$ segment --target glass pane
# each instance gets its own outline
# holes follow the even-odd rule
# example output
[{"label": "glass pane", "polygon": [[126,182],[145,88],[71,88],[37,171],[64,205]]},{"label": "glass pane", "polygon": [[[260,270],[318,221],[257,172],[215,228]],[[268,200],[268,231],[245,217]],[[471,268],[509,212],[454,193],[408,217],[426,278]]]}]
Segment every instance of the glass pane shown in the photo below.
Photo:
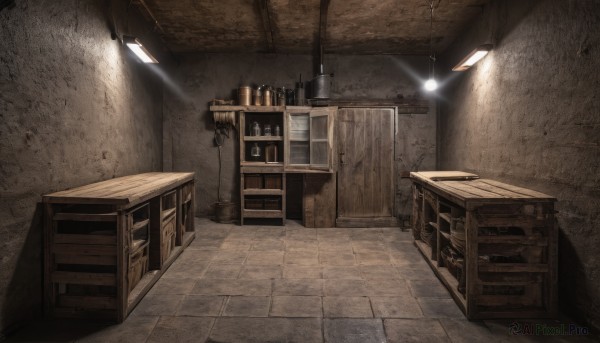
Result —
[{"label": "glass pane", "polygon": [[328,138],[327,133],[327,117],[326,115],[324,116],[313,116],[311,119],[311,139],[326,139]]},{"label": "glass pane", "polygon": [[308,141],[304,142],[305,141],[290,141],[290,164],[310,164],[309,154],[310,150]]},{"label": "glass pane", "polygon": [[298,115],[290,115],[290,140],[309,140],[309,114],[300,114]]},{"label": "glass pane", "polygon": [[312,148],[310,158],[311,156],[311,165],[321,165],[328,166],[328,142],[324,141],[325,142],[315,142],[313,141],[311,146]]}]

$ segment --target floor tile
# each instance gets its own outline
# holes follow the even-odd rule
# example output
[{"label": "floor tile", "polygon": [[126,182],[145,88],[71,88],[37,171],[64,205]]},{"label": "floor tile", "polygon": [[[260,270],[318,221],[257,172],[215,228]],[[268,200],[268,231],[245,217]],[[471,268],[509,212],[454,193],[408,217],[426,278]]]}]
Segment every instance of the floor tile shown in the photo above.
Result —
[{"label": "floor tile", "polygon": [[240,273],[241,269],[242,269],[242,265],[238,264],[218,264],[212,263],[204,273],[203,278],[220,279],[236,279]]},{"label": "floor tile", "polygon": [[231,296],[227,301],[225,308],[223,312],[223,316],[246,317],[267,317],[269,313],[271,301],[271,298],[267,296]]},{"label": "floor tile", "polygon": [[211,251],[203,250],[189,249],[185,249],[182,253],[177,259],[176,262],[193,264],[196,263],[207,263],[211,262],[212,258],[217,254],[217,250],[209,250]]},{"label": "floor tile", "polygon": [[438,343],[450,343],[450,340],[441,324],[435,319],[385,319],[384,322],[385,330],[388,339],[388,343]]},{"label": "floor tile", "polygon": [[437,280],[408,280],[409,287],[414,297],[423,298],[427,297],[430,298],[450,298],[450,295],[447,289]]},{"label": "floor tile", "polygon": [[174,278],[160,278],[157,282],[152,288],[147,295],[156,294],[171,294],[175,295],[180,294],[184,295],[186,294],[190,294],[193,288],[197,281],[196,279]]},{"label": "floor tile", "polygon": [[440,318],[439,321],[444,328],[447,334],[453,343],[474,342],[492,342],[497,341],[498,337],[494,337],[490,329],[481,321],[470,321],[465,318],[458,319],[452,318]]},{"label": "floor tile", "polygon": [[363,265],[391,265],[392,263],[389,254],[386,252],[359,252],[355,253],[356,259],[358,264]]},{"label": "floor tile", "polygon": [[181,302],[181,304],[177,312],[177,316],[219,316],[224,302],[227,297],[221,296],[209,296],[191,295],[187,295]]},{"label": "floor tile", "polygon": [[323,307],[324,317],[336,318],[340,318],[344,317],[349,318],[372,318],[373,314],[369,298],[365,297],[351,297],[329,296],[325,296],[323,299]]},{"label": "floor tile", "polygon": [[463,314],[456,304],[453,299],[422,298],[419,298],[418,301],[423,313],[425,317],[430,318],[464,318]]},{"label": "floor tile", "polygon": [[150,335],[159,318],[158,316],[131,316],[123,323],[109,326],[102,330],[76,340],[78,342],[94,343],[117,342],[145,342]]},{"label": "floor tile", "polygon": [[423,316],[420,306],[415,298],[408,296],[404,296],[402,297],[370,297],[374,315],[377,318],[422,318]]},{"label": "floor tile", "polygon": [[400,266],[396,266],[398,274],[401,279],[412,280],[427,280],[431,281],[438,280],[437,278],[429,266],[427,265],[420,267],[414,267],[407,265]]},{"label": "floor tile", "polygon": [[323,279],[356,279],[361,280],[362,278],[359,267],[355,266],[323,266]]},{"label": "floor tile", "polygon": [[282,265],[283,263],[284,252],[260,251],[249,251],[247,260],[245,264],[254,265]]},{"label": "floor tile", "polygon": [[211,328],[214,322],[214,318],[190,317],[178,317],[164,316],[159,319],[150,336],[147,342],[150,343],[175,342],[187,343],[204,342],[208,337]]},{"label": "floor tile", "polygon": [[191,293],[201,295],[262,295],[266,296],[271,295],[271,280],[263,280],[241,279],[234,280],[232,279],[199,279]]},{"label": "floor tile", "polygon": [[395,267],[390,265],[389,266],[373,265],[368,266],[360,266],[361,276],[362,274],[363,279],[369,280],[388,279],[398,279],[399,275]]},{"label": "floor tile", "polygon": [[355,258],[353,253],[346,252],[326,251],[319,251],[319,262],[323,265],[333,265],[342,266],[355,265],[356,263]]},{"label": "floor tile", "polygon": [[283,269],[283,278],[288,279],[302,279],[306,278],[315,279],[319,279],[323,278],[322,267],[318,266],[289,265],[285,265]]},{"label": "floor tile", "polygon": [[271,317],[322,317],[322,301],[320,296],[272,296],[272,304],[270,314]]},{"label": "floor tile", "polygon": [[163,274],[161,278],[184,279],[189,278],[194,279],[198,279],[202,277],[204,273],[208,268],[209,264],[208,262],[202,263],[189,263],[191,262],[183,263],[177,263],[177,260],[174,264],[169,267],[167,271]]},{"label": "floor tile", "polygon": [[325,318],[323,321],[325,340],[329,343],[379,343],[386,342],[383,326],[381,319],[331,319]]},{"label": "floor tile", "polygon": [[309,251],[315,253],[319,252],[318,251],[318,241],[314,240],[304,241],[306,240],[292,240],[288,239],[287,241],[286,239],[286,245],[285,250],[289,252],[292,251]]},{"label": "floor tile", "polygon": [[405,280],[397,279],[380,279],[376,280],[366,280],[367,291],[369,296],[411,296],[408,286]]},{"label": "floor tile", "polygon": [[258,240],[260,239],[255,239],[252,244],[252,246],[250,250],[255,251],[283,251],[285,247],[284,241],[279,239],[266,239]]},{"label": "floor tile", "polygon": [[304,265],[313,266],[318,266],[319,262],[318,255],[316,251],[288,251],[285,253],[284,262],[286,264]]},{"label": "floor tile", "polygon": [[175,315],[180,303],[184,297],[184,295],[169,295],[147,294],[136,307],[132,312],[132,315],[139,316],[160,316],[164,315],[171,316]]},{"label": "floor tile", "polygon": [[242,264],[246,259],[248,252],[244,251],[232,250],[220,250],[213,258],[212,263],[231,264]]},{"label": "floor tile", "polygon": [[280,279],[282,276],[282,267],[277,265],[245,265],[242,270],[239,276],[240,279]]},{"label": "floor tile", "polygon": [[323,293],[327,296],[363,296],[367,295],[367,289],[365,281],[361,280],[332,279],[326,279],[324,283]]},{"label": "floor tile", "polygon": [[279,280],[274,280],[273,287],[273,295],[323,295],[323,279],[281,279]]},{"label": "floor tile", "polygon": [[250,343],[277,342],[295,343],[316,342],[314,343],[322,342],[322,333],[321,320],[317,318],[229,318],[221,317],[217,319],[209,338],[209,342]]}]

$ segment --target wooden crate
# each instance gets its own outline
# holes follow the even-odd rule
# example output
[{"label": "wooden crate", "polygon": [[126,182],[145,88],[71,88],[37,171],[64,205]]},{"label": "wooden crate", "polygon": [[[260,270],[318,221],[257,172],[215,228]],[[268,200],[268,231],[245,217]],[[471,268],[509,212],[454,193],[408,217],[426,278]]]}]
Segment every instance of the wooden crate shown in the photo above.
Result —
[{"label": "wooden crate", "polygon": [[264,174],[264,188],[267,189],[282,189],[282,175],[280,174]]},{"label": "wooden crate", "polygon": [[263,178],[261,174],[244,174],[244,188],[247,189],[262,189],[263,187]]},{"label": "wooden crate", "polygon": [[165,219],[163,222],[161,233],[161,247],[160,245],[161,253],[161,261],[164,263],[170,256],[175,247],[176,231],[176,215],[173,215]]},{"label": "wooden crate", "polygon": [[279,198],[266,198],[268,199],[264,199],[264,209],[267,210],[281,210],[281,199]]},{"label": "wooden crate", "polygon": [[149,250],[148,243],[137,250],[137,251],[129,254],[128,259],[128,272],[127,274],[128,292],[131,293],[135,287],[146,273],[148,272],[149,266]]}]

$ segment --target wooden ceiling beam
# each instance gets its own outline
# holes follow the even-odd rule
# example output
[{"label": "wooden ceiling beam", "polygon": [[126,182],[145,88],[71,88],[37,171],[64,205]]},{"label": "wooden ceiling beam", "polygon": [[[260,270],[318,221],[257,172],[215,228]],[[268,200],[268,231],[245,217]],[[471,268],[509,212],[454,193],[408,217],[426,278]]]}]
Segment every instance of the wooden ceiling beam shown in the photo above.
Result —
[{"label": "wooden ceiling beam", "polygon": [[264,29],[267,43],[267,52],[274,53],[276,52],[275,46],[273,24],[271,20],[271,11],[269,7],[269,0],[255,0],[260,14]]}]

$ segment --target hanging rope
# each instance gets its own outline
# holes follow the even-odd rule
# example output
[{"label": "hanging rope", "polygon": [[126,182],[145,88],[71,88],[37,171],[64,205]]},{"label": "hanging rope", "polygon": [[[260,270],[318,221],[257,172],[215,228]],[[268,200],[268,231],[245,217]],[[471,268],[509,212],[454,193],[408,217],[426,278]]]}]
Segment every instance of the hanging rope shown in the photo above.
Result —
[{"label": "hanging rope", "polygon": [[433,79],[434,77],[435,70],[434,69],[436,59],[435,54],[433,50],[433,26],[434,10],[440,5],[441,1],[442,0],[437,0],[437,5],[434,5],[435,1],[436,0],[430,0],[429,2],[430,14],[430,32],[429,49],[430,47],[429,55],[430,61],[429,66],[429,70],[430,78]]}]

